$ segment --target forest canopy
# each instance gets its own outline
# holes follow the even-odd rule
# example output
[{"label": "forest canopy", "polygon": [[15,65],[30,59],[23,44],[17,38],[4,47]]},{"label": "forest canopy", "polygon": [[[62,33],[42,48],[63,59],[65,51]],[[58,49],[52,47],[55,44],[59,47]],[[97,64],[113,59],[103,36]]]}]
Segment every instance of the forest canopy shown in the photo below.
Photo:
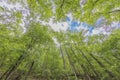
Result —
[{"label": "forest canopy", "polygon": [[[72,14],[72,17],[76,20],[81,22],[85,22],[87,24],[94,25],[98,19],[103,18],[103,23],[94,27],[101,27],[103,26],[108,27],[114,22],[120,23],[120,0],[1,0],[0,3],[0,80],[120,80],[120,73],[119,69],[120,67],[120,28],[113,29],[109,35],[100,34],[89,36],[84,35],[88,32],[83,30],[79,31],[69,31],[71,30],[57,32],[52,29],[49,25],[44,25],[45,23],[49,23],[49,21],[53,20],[53,23],[59,23],[66,20],[68,14]],[[120,25],[117,26],[120,27]]]}]

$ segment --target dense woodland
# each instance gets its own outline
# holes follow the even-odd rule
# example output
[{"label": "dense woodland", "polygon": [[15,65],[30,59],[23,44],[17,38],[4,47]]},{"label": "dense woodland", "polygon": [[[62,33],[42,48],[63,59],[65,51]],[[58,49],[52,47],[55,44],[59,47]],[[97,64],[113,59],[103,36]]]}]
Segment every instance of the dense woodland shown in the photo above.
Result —
[{"label": "dense woodland", "polygon": [[[65,32],[62,31],[58,32],[55,31],[50,28],[49,25],[45,25],[37,20],[38,18],[42,21],[49,22],[50,18],[54,18],[54,23],[58,22],[65,21],[67,14],[71,13],[75,20],[80,20],[78,21],[89,23],[87,24],[93,25],[99,17],[104,17],[105,21],[103,25],[107,25],[105,26],[111,25],[112,22],[120,22],[120,0],[4,0],[7,2],[5,3],[14,5],[17,3],[21,4],[23,9],[28,10],[29,14],[26,16],[23,15],[22,10],[18,9],[9,9],[5,7],[0,6],[0,80],[120,80],[120,29],[116,29],[112,31],[110,35],[101,34],[90,36],[84,36],[85,33],[83,31],[77,32],[79,31],[72,31],[68,30]],[[55,44],[53,38],[56,38],[59,44],[59,45]],[[24,28],[19,24],[24,23]],[[99,26],[93,26],[98,28]]]}]

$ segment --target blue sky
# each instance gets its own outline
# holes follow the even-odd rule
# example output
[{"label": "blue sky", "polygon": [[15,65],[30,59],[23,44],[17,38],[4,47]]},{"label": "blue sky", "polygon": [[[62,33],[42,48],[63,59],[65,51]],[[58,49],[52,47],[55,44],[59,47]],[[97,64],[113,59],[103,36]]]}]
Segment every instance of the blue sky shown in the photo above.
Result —
[{"label": "blue sky", "polygon": [[68,30],[73,31],[80,31],[76,29],[78,28],[76,27],[80,27],[81,26],[85,28],[89,28],[88,29],[91,34],[94,28],[95,27],[84,22],[78,22],[80,21],[71,20],[68,16],[66,20],[68,22],[69,26]]},{"label": "blue sky", "polygon": [[118,22],[114,22],[110,24],[112,25],[106,25],[105,22],[106,24],[106,19],[105,21],[104,17],[100,17],[93,25],[88,24],[85,22],[83,22],[77,21],[70,17],[68,17],[67,16],[66,21],[68,25],[68,30],[73,31],[80,31],[82,30],[86,31],[86,35],[100,34],[110,34],[112,30],[120,28],[120,23]]}]

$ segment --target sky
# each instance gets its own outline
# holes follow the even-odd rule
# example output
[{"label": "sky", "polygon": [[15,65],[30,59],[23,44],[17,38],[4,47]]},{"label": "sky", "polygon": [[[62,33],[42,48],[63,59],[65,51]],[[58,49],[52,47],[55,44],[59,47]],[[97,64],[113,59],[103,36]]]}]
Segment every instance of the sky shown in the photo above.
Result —
[{"label": "sky", "polygon": [[104,18],[99,18],[96,22],[95,24],[91,25],[90,25],[85,22],[81,22],[73,19],[72,15],[70,13],[66,19],[66,21],[62,22],[53,23],[52,20],[51,18],[51,20],[48,24],[51,26],[54,31],[59,31],[57,32],[62,31],[67,31],[68,30],[72,32],[76,31],[80,32],[78,31],[84,31],[86,33],[85,36],[98,34],[102,34],[109,35],[112,31],[112,30],[120,28],[120,23],[118,22],[114,22],[110,24],[112,25],[105,25],[104,22]]}]

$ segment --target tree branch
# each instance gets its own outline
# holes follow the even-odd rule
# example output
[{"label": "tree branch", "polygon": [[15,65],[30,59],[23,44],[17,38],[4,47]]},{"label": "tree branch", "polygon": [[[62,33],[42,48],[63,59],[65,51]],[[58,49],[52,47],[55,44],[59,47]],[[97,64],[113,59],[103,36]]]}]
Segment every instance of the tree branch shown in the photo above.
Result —
[{"label": "tree branch", "polygon": [[107,13],[111,13],[120,12],[120,9],[116,9],[118,10],[114,10]]}]

